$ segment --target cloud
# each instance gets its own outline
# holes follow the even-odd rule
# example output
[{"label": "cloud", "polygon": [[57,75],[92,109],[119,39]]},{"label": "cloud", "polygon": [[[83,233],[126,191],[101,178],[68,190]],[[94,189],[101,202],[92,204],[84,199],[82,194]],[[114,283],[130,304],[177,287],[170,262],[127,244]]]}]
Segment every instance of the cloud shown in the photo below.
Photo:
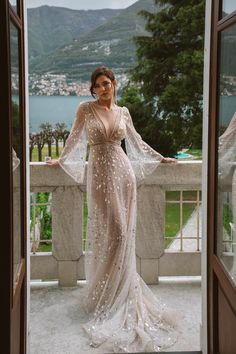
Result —
[{"label": "cloud", "polygon": [[31,8],[32,7],[36,7],[44,5],[55,6],[72,8],[73,9],[92,9],[113,8],[125,8],[136,2],[138,0],[98,0],[100,1],[94,0],[79,0],[81,1],[75,0],[27,0],[26,3],[27,3],[27,7]]}]

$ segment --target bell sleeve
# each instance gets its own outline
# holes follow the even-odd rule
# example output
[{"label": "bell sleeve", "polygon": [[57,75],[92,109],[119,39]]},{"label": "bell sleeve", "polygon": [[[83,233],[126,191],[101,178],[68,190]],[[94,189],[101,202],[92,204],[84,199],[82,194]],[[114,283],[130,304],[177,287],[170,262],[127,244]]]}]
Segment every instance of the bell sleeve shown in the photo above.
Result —
[{"label": "bell sleeve", "polygon": [[132,120],[129,110],[124,106],[124,112],[126,119],[126,129],[125,146],[127,155],[130,161],[135,174],[136,178],[138,182],[142,182],[146,177],[154,171],[161,162],[164,157],[153,149],[147,143],[143,141],[140,135],[135,129]]},{"label": "bell sleeve", "polygon": [[86,103],[81,103],[78,108],[72,127],[69,137],[67,138],[65,146],[58,161],[63,170],[70,176],[79,184],[82,184],[84,180],[85,170],[86,165],[87,145],[87,135],[85,126],[86,110]]}]

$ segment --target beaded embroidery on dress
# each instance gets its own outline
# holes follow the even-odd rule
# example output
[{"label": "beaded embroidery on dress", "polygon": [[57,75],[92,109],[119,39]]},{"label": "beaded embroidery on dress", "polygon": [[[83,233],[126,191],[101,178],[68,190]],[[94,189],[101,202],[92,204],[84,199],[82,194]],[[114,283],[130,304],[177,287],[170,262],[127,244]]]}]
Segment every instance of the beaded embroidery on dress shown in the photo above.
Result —
[{"label": "beaded embroidery on dress", "polygon": [[228,182],[229,186],[232,182],[232,179],[234,171],[234,166],[233,166],[236,160],[236,138],[235,140],[236,133],[236,112],[235,112],[227,128],[224,132],[219,138],[218,161],[219,164],[218,169],[218,175],[220,183],[227,184]]},{"label": "beaded embroidery on dress", "polygon": [[[89,144],[89,154],[87,172],[87,191],[88,217],[85,262],[85,269],[87,285],[84,296],[84,307],[89,317],[89,321],[83,326],[91,341],[91,346],[98,347],[105,344],[108,351],[117,353],[126,352],[159,351],[169,347],[175,343],[178,335],[178,331],[173,319],[173,313],[165,308],[164,304],[160,303],[136,271],[135,239],[137,195],[136,193],[137,183],[141,183],[147,175],[154,171],[161,161],[163,157],[142,140],[141,136],[137,133],[133,125],[131,117],[126,107],[119,107],[110,113],[112,118],[116,115],[113,129],[108,134],[99,114],[102,114],[94,101],[80,104],[71,132],[59,161],[60,166],[78,183],[82,183],[85,176],[85,166],[87,150]],[[126,154],[122,148],[120,142],[125,138]]]}]

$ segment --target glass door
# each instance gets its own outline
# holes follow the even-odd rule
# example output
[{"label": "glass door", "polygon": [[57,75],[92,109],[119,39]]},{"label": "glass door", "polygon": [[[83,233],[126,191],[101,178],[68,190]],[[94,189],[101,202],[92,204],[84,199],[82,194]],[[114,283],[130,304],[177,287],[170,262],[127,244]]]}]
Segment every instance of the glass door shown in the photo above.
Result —
[{"label": "glass door", "polygon": [[209,144],[208,179],[208,279],[208,353],[234,353],[236,349],[235,329],[236,325],[236,10],[236,2],[228,0],[224,1],[217,0],[212,2],[212,7],[211,62],[210,85]]},{"label": "glass door", "polygon": [[220,46],[219,83],[218,102],[219,106],[218,121],[218,194],[217,247],[217,255],[233,284],[236,286],[236,23],[220,32]]},{"label": "glass door", "polygon": [[26,237],[26,172],[25,159],[26,153],[25,140],[25,99],[24,82],[25,78],[24,63],[24,31],[23,8],[23,0],[13,1],[3,0],[1,4],[0,21],[0,45],[1,49],[0,68],[1,86],[0,91],[1,103],[0,107],[1,123],[1,153],[2,181],[0,186],[2,207],[1,214],[2,218],[1,225],[4,231],[1,240],[0,273],[2,285],[0,292],[1,297],[0,301],[1,319],[3,324],[1,332],[1,353],[22,354],[26,353]]}]

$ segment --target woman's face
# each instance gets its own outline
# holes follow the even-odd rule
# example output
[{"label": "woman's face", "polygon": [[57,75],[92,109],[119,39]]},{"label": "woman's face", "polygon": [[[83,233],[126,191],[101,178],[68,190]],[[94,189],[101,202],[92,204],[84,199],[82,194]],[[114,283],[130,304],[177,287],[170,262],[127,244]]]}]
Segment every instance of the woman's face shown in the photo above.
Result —
[{"label": "woman's face", "polygon": [[110,100],[114,98],[115,88],[115,82],[110,80],[107,76],[103,75],[102,75],[98,77],[94,86],[94,90],[96,95],[97,95],[100,100],[106,100],[104,101]]}]

